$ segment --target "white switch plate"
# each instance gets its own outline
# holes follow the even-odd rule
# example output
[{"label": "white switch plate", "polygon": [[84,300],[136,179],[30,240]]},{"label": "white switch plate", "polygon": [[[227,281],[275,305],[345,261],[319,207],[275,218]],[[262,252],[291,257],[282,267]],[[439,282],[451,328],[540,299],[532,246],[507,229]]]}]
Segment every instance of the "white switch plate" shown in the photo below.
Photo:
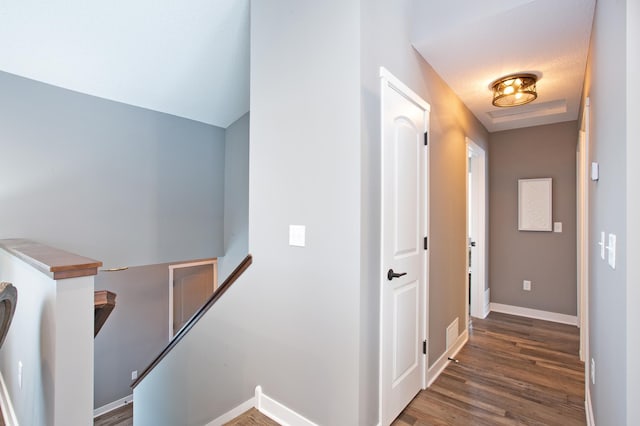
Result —
[{"label": "white switch plate", "polygon": [[302,225],[290,225],[289,230],[289,245],[299,247],[305,247],[305,241],[306,227]]},{"label": "white switch plate", "polygon": [[131,372],[131,380],[136,380],[138,376],[138,374],[137,370],[135,370]]},{"label": "white switch plate", "polygon": [[527,280],[524,280],[523,283],[523,290],[527,291],[531,291],[531,281]]},{"label": "white switch plate", "polygon": [[22,387],[23,377],[23,364],[20,360],[18,363],[18,381],[19,389],[23,388]]},{"label": "white switch plate", "polygon": [[600,247],[600,255],[603,260],[605,259],[605,233],[603,230],[600,234],[600,240],[598,243],[598,244]]},{"label": "white switch plate", "polygon": [[599,164],[596,162],[592,162],[591,167],[591,180],[594,181],[598,181],[599,179]]},{"label": "white switch plate", "polygon": [[595,361],[592,357],[591,362],[591,370],[590,368],[591,378],[592,384],[595,385]]},{"label": "white switch plate", "polygon": [[616,256],[616,235],[614,234],[609,234],[609,239],[607,249],[609,253],[608,254],[608,263],[614,270],[615,268]]},{"label": "white switch plate", "polygon": [[562,231],[562,222],[554,222],[553,231],[557,233],[561,233]]}]

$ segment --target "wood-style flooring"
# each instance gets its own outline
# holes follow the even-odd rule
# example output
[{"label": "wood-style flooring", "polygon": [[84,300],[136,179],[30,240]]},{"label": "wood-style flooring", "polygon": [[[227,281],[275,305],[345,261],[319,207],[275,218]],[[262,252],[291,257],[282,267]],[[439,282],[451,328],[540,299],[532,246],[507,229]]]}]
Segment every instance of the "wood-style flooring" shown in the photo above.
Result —
[{"label": "wood-style flooring", "polygon": [[[492,312],[485,320],[473,319],[468,344],[457,354],[458,364],[451,363],[429,389],[420,392],[394,422],[392,426],[483,426],[506,425],[565,426],[586,425],[584,406],[584,365],[578,360],[579,332],[576,327]],[[132,426],[133,403],[96,419],[94,426]],[[252,409],[227,424],[234,426],[276,426],[279,424]]]},{"label": "wood-style flooring", "polygon": [[563,426],[586,425],[584,406],[584,365],[579,359],[579,332],[577,327],[496,313],[492,313],[484,320],[473,319],[469,341],[456,357],[460,364],[451,363],[429,389],[420,392],[394,422],[394,426],[413,426],[527,425]]}]

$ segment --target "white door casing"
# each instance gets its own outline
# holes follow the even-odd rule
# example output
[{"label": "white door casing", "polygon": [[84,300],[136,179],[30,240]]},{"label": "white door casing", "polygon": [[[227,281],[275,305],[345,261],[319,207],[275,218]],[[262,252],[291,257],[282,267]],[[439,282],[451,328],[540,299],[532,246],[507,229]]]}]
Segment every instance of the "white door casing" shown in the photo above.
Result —
[{"label": "white door casing", "polygon": [[472,195],[466,199],[471,201],[466,213],[470,215],[470,220],[467,220],[467,224],[471,223],[471,232],[466,232],[475,244],[471,249],[471,263],[472,267],[470,289],[466,294],[471,294],[470,315],[479,318],[485,318],[488,313],[484,302],[486,281],[486,171],[487,163],[485,150],[467,137],[466,142],[469,154],[467,158],[467,169],[471,174],[471,188],[466,189]]},{"label": "white door casing", "polygon": [[[381,67],[381,133],[382,137],[381,168],[381,196],[380,359],[380,417],[382,425],[389,425],[426,384],[426,356],[423,352],[423,342],[426,338],[426,317],[428,255],[424,247],[428,229],[428,148],[425,144],[429,126],[429,105],[386,70]],[[389,280],[390,270],[401,275]]]}]

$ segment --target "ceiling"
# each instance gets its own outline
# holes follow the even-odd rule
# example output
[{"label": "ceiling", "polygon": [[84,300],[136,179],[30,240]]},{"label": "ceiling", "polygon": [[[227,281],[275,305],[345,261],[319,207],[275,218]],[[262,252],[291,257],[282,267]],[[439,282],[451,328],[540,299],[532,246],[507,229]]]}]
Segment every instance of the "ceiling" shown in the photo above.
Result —
[{"label": "ceiling", "polygon": [[[578,118],[594,9],[595,0],[416,0],[411,26],[413,46],[430,64],[490,132],[574,120]],[[516,72],[535,73],[539,78],[537,85],[538,97],[534,102],[519,107],[499,108],[491,104],[492,96],[489,86],[495,79]]]},{"label": "ceiling", "polygon": [[[249,110],[249,0],[190,0],[189,5],[171,0],[114,0],[107,2],[72,0],[50,2],[39,0],[0,0],[0,70],[68,89],[210,124],[225,128]],[[595,0],[415,0],[411,28],[414,46],[478,118],[490,132],[577,119]],[[491,105],[490,83],[501,76],[520,71],[538,74],[538,99],[531,104],[510,108],[498,108]]]},{"label": "ceiling", "polygon": [[0,70],[68,89],[194,120],[225,128],[249,110],[249,0],[191,0],[187,3],[173,0],[97,1],[76,0],[54,1],[30,0],[0,0]]}]

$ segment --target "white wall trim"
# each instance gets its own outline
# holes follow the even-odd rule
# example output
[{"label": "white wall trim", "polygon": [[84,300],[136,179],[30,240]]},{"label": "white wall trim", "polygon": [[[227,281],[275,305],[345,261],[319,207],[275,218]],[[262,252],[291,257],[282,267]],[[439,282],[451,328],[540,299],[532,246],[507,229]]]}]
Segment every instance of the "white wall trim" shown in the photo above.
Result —
[{"label": "white wall trim", "polygon": [[17,426],[19,425],[15,411],[7,388],[3,377],[0,371],[0,407],[2,412],[1,415],[3,417],[4,423],[8,426]]},{"label": "white wall trim", "polygon": [[133,394],[129,395],[112,402],[95,409],[94,408],[93,414],[94,418],[95,418],[109,412],[122,407],[133,402]]},{"label": "white wall trim", "polygon": [[262,393],[261,386],[257,386],[255,392],[256,408],[263,414],[284,426],[317,426],[317,425],[303,416],[295,412],[289,408]]},{"label": "white wall trim", "polygon": [[206,426],[221,426],[229,422],[235,418],[239,416],[250,409],[256,406],[256,400],[255,396],[241,404],[206,424]]},{"label": "white wall trim", "polygon": [[483,310],[482,315],[483,313],[482,319],[485,319],[491,311],[490,306],[490,288],[487,288],[484,293],[484,299]]},{"label": "white wall trim", "polygon": [[587,386],[586,396],[585,401],[585,410],[586,414],[587,426],[595,426],[595,422],[592,404],[591,399],[589,386]]},{"label": "white wall trim", "polygon": [[527,308],[496,303],[490,303],[490,309],[491,311],[509,314],[531,318],[578,326],[577,316],[574,316],[558,313]]},{"label": "white wall trim", "polygon": [[454,345],[452,345],[450,349],[444,352],[427,372],[427,387],[430,387],[440,374],[442,373],[449,363],[448,357],[454,357],[462,348],[467,342],[469,337],[468,333],[468,329],[465,329],[463,333],[458,336]]}]

